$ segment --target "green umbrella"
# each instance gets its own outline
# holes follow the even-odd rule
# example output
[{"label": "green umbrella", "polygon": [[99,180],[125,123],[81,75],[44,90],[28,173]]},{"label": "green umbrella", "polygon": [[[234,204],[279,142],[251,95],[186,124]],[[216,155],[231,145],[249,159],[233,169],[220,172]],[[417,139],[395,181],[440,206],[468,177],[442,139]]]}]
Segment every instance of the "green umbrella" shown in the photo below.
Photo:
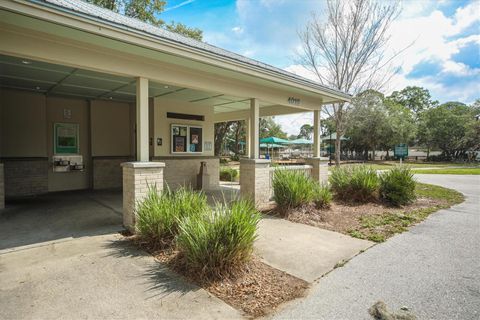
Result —
[{"label": "green umbrella", "polygon": [[273,144],[286,144],[290,142],[287,140],[275,137],[270,137],[266,138],[260,139],[260,143]]},{"label": "green umbrella", "polygon": [[[328,134],[323,136],[322,139],[323,141],[332,140],[336,140],[336,132],[332,132],[334,133]],[[343,141],[349,140],[347,139],[349,138],[345,138],[344,136],[341,136],[340,140]]]}]

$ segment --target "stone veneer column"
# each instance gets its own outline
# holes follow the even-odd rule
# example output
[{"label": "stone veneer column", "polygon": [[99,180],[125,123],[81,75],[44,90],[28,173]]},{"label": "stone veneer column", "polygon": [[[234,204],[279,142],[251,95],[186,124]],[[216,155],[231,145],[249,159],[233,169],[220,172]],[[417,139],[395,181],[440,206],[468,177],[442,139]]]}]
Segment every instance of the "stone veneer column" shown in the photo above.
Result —
[{"label": "stone veneer column", "polygon": [[257,208],[262,206],[269,202],[271,194],[270,167],[270,160],[262,159],[240,159],[240,191],[242,197],[253,199]]},{"label": "stone veneer column", "polygon": [[147,195],[148,187],[156,185],[158,191],[163,191],[163,172],[165,164],[161,162],[126,162],[121,164],[123,171],[123,224],[129,231],[134,232],[135,230],[135,211],[137,203],[143,199]]},{"label": "stone veneer column", "polygon": [[312,168],[311,175],[314,180],[318,181],[322,184],[324,184],[328,183],[328,158],[326,157],[320,157],[316,158],[309,158],[305,159],[306,164],[312,166]]},{"label": "stone veneer column", "polygon": [[5,191],[4,174],[4,167],[2,163],[0,163],[0,209],[6,208],[5,207]]}]

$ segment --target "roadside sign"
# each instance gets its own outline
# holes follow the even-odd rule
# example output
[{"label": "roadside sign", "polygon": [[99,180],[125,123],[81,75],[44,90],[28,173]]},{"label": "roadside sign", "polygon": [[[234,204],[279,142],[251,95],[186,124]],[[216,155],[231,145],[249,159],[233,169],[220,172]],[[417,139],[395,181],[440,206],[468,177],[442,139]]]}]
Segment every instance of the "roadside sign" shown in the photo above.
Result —
[{"label": "roadside sign", "polygon": [[408,145],[406,144],[399,144],[394,146],[394,155],[396,158],[405,159],[408,155]]}]

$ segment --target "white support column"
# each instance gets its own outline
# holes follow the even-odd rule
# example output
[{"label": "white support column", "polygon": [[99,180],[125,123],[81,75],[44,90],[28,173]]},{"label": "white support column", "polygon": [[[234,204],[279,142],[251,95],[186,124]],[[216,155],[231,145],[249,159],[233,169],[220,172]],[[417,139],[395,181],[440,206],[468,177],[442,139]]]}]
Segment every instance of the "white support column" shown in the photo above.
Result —
[{"label": "white support column", "polygon": [[6,208],[5,207],[5,191],[4,174],[4,166],[1,162],[0,164],[0,209]]},{"label": "white support column", "polygon": [[149,113],[148,90],[148,79],[140,77],[136,79],[136,141],[137,161],[145,162],[149,162]]},{"label": "white support column", "polygon": [[245,120],[245,132],[247,133],[247,137],[245,143],[245,156],[250,157],[250,121],[250,117],[246,119]]},{"label": "white support column", "polygon": [[321,111],[319,110],[315,110],[314,112],[313,110],[314,116],[314,120],[313,141],[313,157],[318,158],[320,157],[320,147],[321,143],[320,134],[320,119]]},{"label": "white support column", "polygon": [[250,146],[249,144],[250,149],[249,154],[251,159],[259,159],[259,100],[253,97],[250,101],[250,115],[249,117],[250,121],[249,134]]}]

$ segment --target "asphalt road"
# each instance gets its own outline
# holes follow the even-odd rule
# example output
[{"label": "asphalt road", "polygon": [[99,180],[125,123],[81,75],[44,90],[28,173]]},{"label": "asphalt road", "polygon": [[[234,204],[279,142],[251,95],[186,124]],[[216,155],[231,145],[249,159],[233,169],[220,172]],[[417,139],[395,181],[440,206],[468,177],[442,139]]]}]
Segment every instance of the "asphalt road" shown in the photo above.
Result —
[{"label": "asphalt road", "polygon": [[380,245],[375,246],[354,258],[343,267],[334,270],[315,284],[307,298],[292,302],[272,317],[276,319],[372,319],[368,313],[368,308],[379,300],[383,300],[391,310],[398,310],[404,305],[420,319],[480,319],[480,176],[432,175],[417,175],[419,181],[453,188],[465,194],[467,200],[459,205],[433,214],[422,223]]}]

